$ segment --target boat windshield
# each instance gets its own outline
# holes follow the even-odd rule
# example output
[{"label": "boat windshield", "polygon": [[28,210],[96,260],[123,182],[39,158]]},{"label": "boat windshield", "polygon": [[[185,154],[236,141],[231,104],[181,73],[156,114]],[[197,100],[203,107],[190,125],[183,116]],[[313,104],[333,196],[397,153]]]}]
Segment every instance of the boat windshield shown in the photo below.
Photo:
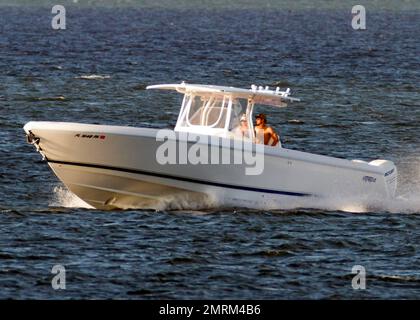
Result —
[{"label": "boat windshield", "polygon": [[192,95],[187,97],[186,96],[187,100],[185,104],[186,108],[185,111],[186,115],[182,124],[184,126],[204,126],[214,128],[225,128],[226,119],[228,112],[228,107],[229,99],[223,96],[198,96]]},{"label": "boat windshield", "polygon": [[253,138],[253,125],[250,121],[250,116],[253,104],[246,99],[242,98],[234,97],[230,95],[209,93],[200,95],[196,93],[185,94],[181,110],[175,130],[180,131],[203,133],[213,135],[243,138],[244,137]]}]

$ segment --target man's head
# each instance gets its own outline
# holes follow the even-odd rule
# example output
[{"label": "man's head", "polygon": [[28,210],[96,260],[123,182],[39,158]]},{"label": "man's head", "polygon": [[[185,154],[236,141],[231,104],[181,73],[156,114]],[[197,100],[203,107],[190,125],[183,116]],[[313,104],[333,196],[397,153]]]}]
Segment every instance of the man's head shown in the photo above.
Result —
[{"label": "man's head", "polygon": [[255,118],[256,120],[257,125],[261,123],[265,124],[267,123],[266,116],[265,114],[261,113],[259,114],[257,114]]}]

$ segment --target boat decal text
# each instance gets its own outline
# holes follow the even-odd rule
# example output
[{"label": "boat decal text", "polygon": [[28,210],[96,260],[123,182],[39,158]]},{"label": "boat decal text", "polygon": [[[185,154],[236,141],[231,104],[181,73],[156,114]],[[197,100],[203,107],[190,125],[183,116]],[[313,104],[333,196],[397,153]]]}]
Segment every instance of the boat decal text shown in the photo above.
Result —
[{"label": "boat decal text", "polygon": [[74,137],[79,138],[95,139],[99,139],[103,140],[107,137],[104,135],[100,135],[84,134],[78,133],[77,135],[76,133]]},{"label": "boat decal text", "polygon": [[374,183],[376,182],[376,178],[369,176],[364,176],[363,179],[364,182]]}]

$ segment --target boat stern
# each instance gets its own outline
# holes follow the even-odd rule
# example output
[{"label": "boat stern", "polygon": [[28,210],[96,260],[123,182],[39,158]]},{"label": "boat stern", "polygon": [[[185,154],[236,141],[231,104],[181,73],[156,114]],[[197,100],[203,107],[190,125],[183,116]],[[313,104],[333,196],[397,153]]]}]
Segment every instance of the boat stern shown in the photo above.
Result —
[{"label": "boat stern", "polygon": [[377,159],[370,162],[369,163],[370,165],[378,167],[383,175],[386,190],[388,197],[392,198],[396,196],[395,195],[397,187],[397,180],[398,175],[397,168],[393,162],[388,160]]}]

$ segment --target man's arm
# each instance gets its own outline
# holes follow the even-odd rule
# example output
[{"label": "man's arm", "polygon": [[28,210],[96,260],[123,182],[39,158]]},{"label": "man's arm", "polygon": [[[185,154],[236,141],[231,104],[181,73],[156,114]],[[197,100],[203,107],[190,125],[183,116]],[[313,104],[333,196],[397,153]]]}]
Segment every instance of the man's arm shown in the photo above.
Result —
[{"label": "man's arm", "polygon": [[267,131],[268,131],[269,135],[269,139],[268,140],[269,142],[272,137],[273,141],[271,145],[272,146],[276,146],[278,144],[279,140],[279,138],[275,131],[274,132],[273,128],[269,127]]}]

